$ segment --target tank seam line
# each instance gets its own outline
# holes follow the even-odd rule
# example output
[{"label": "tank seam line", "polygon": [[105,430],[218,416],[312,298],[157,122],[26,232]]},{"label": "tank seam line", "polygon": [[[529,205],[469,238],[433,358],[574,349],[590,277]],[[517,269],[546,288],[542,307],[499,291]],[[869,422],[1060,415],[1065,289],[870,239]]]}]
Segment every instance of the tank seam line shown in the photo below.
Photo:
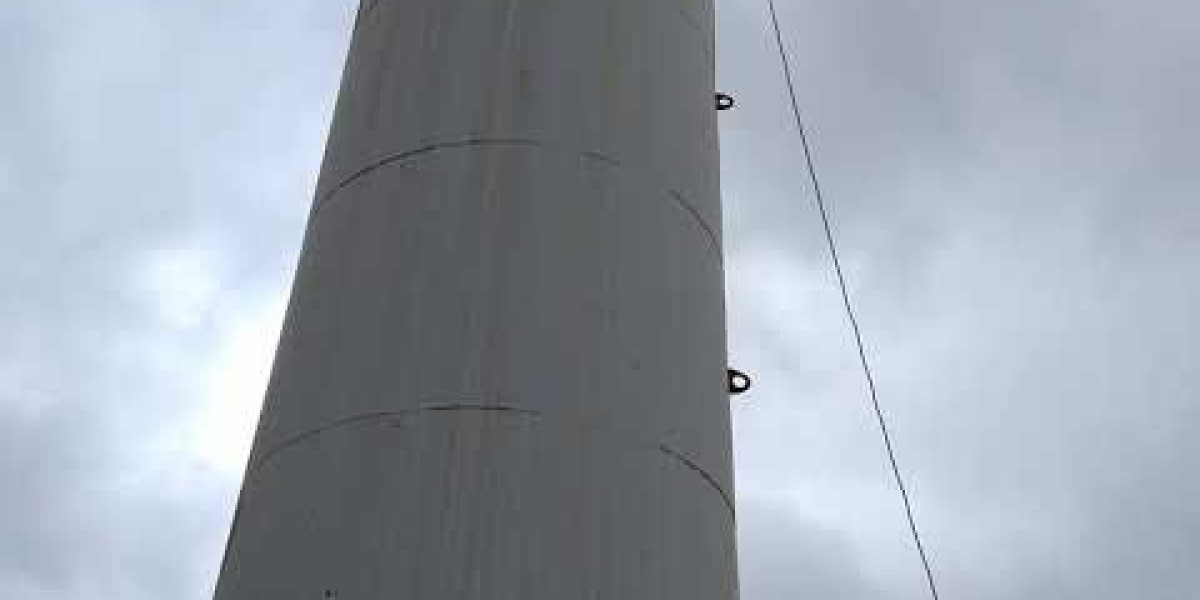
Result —
[{"label": "tank seam line", "polygon": [[[431,143],[413,149],[396,152],[381,157],[354,171],[323,193],[319,192],[309,217],[310,223],[314,221],[326,206],[333,203],[338,194],[354,183],[389,165],[400,164],[440,151],[486,146],[512,146],[544,149],[548,146],[540,140],[516,137],[508,138],[471,137],[463,139]],[[723,264],[723,248],[719,237],[714,228],[680,190],[668,189],[666,193],[675,205],[692,218],[700,228],[719,261]],[[596,151],[580,151],[574,153],[581,157],[601,162],[624,169],[625,165],[621,160],[611,155]]]},{"label": "tank seam line", "polygon": [[[445,412],[466,411],[515,413],[535,417],[541,417],[541,411],[523,408],[509,404],[501,404],[446,402],[431,402],[414,408],[395,410],[367,412],[348,416],[289,436],[269,449],[262,452],[259,457],[252,456],[246,472],[246,481],[251,481],[256,473],[283,451],[330,431],[357,424],[374,422],[393,417],[402,417],[425,412]],[[716,479],[703,467],[681,452],[664,443],[658,443],[657,447],[658,451],[699,475],[704,482],[716,492],[729,513],[731,518],[736,521],[736,511],[735,504],[731,496]]]},{"label": "tank seam line", "polygon": [[735,504],[730,496],[723,488],[717,480],[698,464],[680,452],[665,444],[659,444],[659,450],[663,453],[671,457],[689,469],[699,474],[706,483],[715,490],[728,510],[731,517],[736,521],[736,513]]},{"label": "tank seam line", "polygon": [[500,404],[468,403],[438,403],[400,410],[374,411],[356,414],[340,418],[320,426],[308,429],[288,436],[270,448],[263,451],[259,457],[252,457],[247,470],[248,475],[254,473],[271,461],[279,453],[291,447],[329,431],[356,424],[373,422],[392,417],[401,417],[423,412],[479,411],[484,412],[511,412],[533,416],[537,416],[540,412],[510,405]]}]

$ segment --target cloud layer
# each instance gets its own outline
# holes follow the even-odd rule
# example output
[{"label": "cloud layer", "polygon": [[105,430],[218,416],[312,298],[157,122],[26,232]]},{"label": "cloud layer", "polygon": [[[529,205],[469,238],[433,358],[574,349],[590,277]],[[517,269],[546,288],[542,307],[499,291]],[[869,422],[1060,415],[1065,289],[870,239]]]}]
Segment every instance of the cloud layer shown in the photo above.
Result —
[{"label": "cloud layer", "polygon": [[[1200,512],[1195,507],[1198,410],[1200,204],[1193,107],[1200,104],[1198,10],[1182,1],[1048,3],[881,0],[812,0],[779,3],[802,101],[885,406],[946,598],[1190,599],[1200,544]],[[311,192],[347,39],[352,3],[217,0],[203,3],[67,1],[0,5],[0,232],[7,251],[0,255],[0,477],[9,484],[0,498],[0,580],[13,597],[54,600],[82,598],[206,598],[210,593]],[[734,365],[756,376],[754,393],[735,403],[743,597],[749,600],[808,598],[921,598],[923,581],[888,474],[827,262],[762,5],[758,2],[719,2],[719,82],[739,106],[721,115],[731,346]]]}]

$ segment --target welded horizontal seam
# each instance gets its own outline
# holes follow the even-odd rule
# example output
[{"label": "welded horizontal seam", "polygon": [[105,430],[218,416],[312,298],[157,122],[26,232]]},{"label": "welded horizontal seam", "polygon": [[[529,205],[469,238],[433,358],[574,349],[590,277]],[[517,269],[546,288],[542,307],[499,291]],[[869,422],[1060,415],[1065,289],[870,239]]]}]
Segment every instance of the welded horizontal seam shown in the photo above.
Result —
[{"label": "welded horizontal seam", "polygon": [[709,242],[713,249],[718,255],[723,257],[722,247],[719,238],[714,230],[708,223],[698,209],[686,200],[682,193],[676,190],[669,190],[669,194],[678,206],[694,218],[698,225],[704,232]]},{"label": "welded horizontal seam", "polygon": [[[507,412],[536,417],[541,415],[540,411],[502,404],[464,403],[439,403],[426,405],[408,409],[388,411],[376,411],[352,415],[290,436],[262,453],[261,457],[254,461],[247,470],[247,480],[252,479],[253,475],[280,453],[324,433],[350,425],[373,422],[396,417],[402,417],[425,412],[476,411],[485,412]],[[660,442],[658,450],[697,474],[717,493],[728,510],[731,517],[736,520],[736,508],[732,499],[719,482],[702,467],[682,453]]]},{"label": "welded horizontal seam", "polygon": [[268,463],[282,451],[329,431],[350,425],[372,422],[390,418],[407,416],[421,412],[478,411],[511,412],[533,416],[538,415],[537,411],[507,405],[473,404],[437,404],[400,410],[367,412],[346,417],[291,435],[264,452],[248,469],[248,473],[253,473]]},{"label": "welded horizontal seam", "polygon": [[[310,221],[315,220],[320,211],[328,204],[334,201],[334,197],[357,180],[367,176],[388,165],[407,162],[438,151],[483,146],[523,146],[543,149],[547,145],[538,140],[523,138],[485,138],[473,137],[460,140],[432,143],[413,149],[389,154],[353,172],[327,192],[320,194],[310,216]],[[697,208],[688,201],[681,192],[671,189],[666,191],[675,204],[694,220],[704,233],[719,262],[723,263],[723,252],[719,237]],[[616,167],[625,168],[621,160],[609,155],[595,151],[582,151],[577,154],[584,158],[599,161]]]},{"label": "welded horizontal seam", "polygon": [[732,518],[736,519],[736,511],[734,503],[732,499],[717,480],[698,464],[686,456],[670,447],[665,444],[659,444],[660,451],[671,457],[691,470],[699,474],[716,492],[721,498],[723,503],[727,508]]},{"label": "welded horizontal seam", "polygon": [[315,217],[338,193],[359,179],[364,177],[385,166],[442,150],[481,146],[522,146],[541,147],[541,141],[524,138],[483,138],[473,137],[465,139],[432,143],[413,149],[398,152],[386,155],[358,169],[339,182],[332,188],[319,196],[313,209],[310,219]]}]

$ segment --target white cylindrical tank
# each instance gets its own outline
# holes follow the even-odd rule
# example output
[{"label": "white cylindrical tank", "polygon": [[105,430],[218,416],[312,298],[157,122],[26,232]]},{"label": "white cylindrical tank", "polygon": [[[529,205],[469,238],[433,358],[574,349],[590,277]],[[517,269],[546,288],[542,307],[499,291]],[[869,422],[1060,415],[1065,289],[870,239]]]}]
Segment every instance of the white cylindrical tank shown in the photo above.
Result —
[{"label": "white cylindrical tank", "polygon": [[365,0],[360,8],[326,156],[269,387],[216,591],[217,600],[311,599],[370,600],[734,600],[737,595],[725,339],[711,0]]}]

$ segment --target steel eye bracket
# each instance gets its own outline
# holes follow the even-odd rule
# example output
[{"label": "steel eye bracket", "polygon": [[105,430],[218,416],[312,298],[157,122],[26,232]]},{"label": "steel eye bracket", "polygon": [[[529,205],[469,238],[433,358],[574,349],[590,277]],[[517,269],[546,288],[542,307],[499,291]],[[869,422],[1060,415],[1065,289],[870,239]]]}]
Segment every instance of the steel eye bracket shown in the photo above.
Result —
[{"label": "steel eye bracket", "polygon": [[727,370],[727,386],[728,392],[732,395],[738,395],[746,392],[752,387],[752,380],[747,374],[741,371],[732,368]]}]

